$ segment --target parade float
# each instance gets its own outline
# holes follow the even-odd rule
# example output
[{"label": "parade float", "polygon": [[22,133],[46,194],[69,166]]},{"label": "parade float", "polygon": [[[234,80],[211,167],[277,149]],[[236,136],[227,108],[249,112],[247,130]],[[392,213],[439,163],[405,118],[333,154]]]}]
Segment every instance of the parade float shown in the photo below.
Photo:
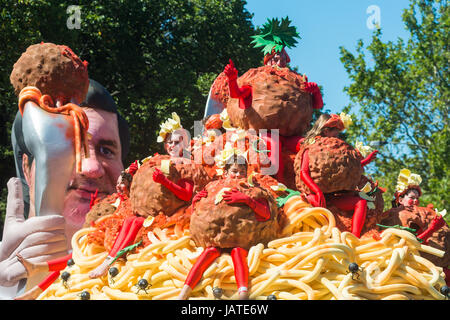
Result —
[{"label": "parade float", "polygon": [[[249,70],[239,78],[232,60],[212,85],[205,114],[213,120],[205,123],[203,135],[188,142],[181,132],[181,119],[175,114],[161,125],[159,142],[164,143],[167,155],[154,155],[132,163],[119,178],[117,192],[103,199],[94,199],[84,227],[72,237],[72,254],[58,267],[57,274],[36,299],[91,300],[237,299],[279,300],[443,300],[448,298],[446,271],[448,266],[448,231],[442,214],[430,209],[422,214],[423,208],[400,208],[395,213],[383,211],[383,188],[364,173],[364,168],[377,154],[360,146],[354,147],[337,137],[352,121],[346,114],[328,116],[320,130],[309,129],[313,109],[322,107],[321,95],[317,85],[287,67],[288,56],[285,50],[294,44],[293,39],[298,35],[287,19],[270,19],[255,42],[257,46],[264,44],[265,66]],[[422,217],[423,223],[414,225],[401,213],[406,210]],[[270,175],[264,174],[263,169],[275,163],[278,170]],[[245,170],[230,173],[239,158]],[[422,237],[410,231],[414,226],[427,233]],[[432,245],[430,236],[441,239],[440,246]],[[275,135],[265,134],[274,129],[281,129]]]}]

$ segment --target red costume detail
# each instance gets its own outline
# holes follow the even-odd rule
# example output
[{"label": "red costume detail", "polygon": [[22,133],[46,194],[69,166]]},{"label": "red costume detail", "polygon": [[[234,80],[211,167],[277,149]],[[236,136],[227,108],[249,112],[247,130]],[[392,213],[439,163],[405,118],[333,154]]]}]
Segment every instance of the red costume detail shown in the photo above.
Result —
[{"label": "red costume detail", "polygon": [[[357,196],[349,195],[344,195],[336,198],[332,198],[328,201],[333,205],[342,210],[347,211],[354,210],[352,221],[352,234],[359,237],[363,228],[367,212],[367,201]],[[309,155],[308,150],[305,150],[302,159],[301,178],[303,181],[314,194],[308,195],[308,201],[314,206],[326,207],[325,197],[320,189],[310,176],[309,167]]]},{"label": "red costume detail", "polygon": [[156,182],[161,184],[171,191],[171,192],[181,200],[186,201],[190,201],[192,197],[194,185],[192,181],[186,179],[182,179],[175,183],[169,180],[160,170],[156,168],[153,174],[153,180]]},{"label": "red costume detail", "polygon": [[199,192],[193,197],[192,202],[192,209],[193,209],[197,201],[198,202],[201,198],[206,197],[207,197],[208,194],[206,190],[203,190]]},{"label": "red costume detail", "polygon": [[109,253],[109,257],[115,257],[119,251],[128,246],[133,244],[135,239],[138,232],[142,226],[145,219],[144,217],[136,216],[130,216],[124,220],[124,222],[117,237],[116,238],[114,243]]},{"label": "red costume detail", "polygon": [[132,175],[133,177],[136,171],[137,171],[139,167],[138,165],[138,161],[136,159],[135,162],[130,165],[128,169],[128,173]]},{"label": "red costume detail", "polygon": [[298,153],[300,149],[301,144],[304,140],[304,138],[299,136],[290,136],[288,137],[282,136],[280,134],[279,138],[281,142],[282,146],[288,150],[293,153]]},{"label": "red costume detail", "polygon": [[248,251],[240,247],[236,247],[231,250],[231,255],[234,267],[234,271],[237,285],[239,289],[243,288],[247,288],[248,284],[249,273],[248,266],[246,259],[247,259]]},{"label": "red costume detail", "polygon": [[230,58],[229,63],[225,68],[224,71],[228,79],[229,89],[231,98],[237,98],[241,101],[239,105],[241,109],[246,109],[252,106],[252,90],[251,86],[244,86],[240,88],[237,83],[237,78],[238,72],[234,65],[233,61]]},{"label": "red costume detail", "polygon": [[48,275],[45,279],[38,284],[38,287],[43,291],[47,289],[59,276],[60,275],[60,271],[54,271]]},{"label": "red costume detail", "polygon": [[215,247],[209,247],[204,250],[195,263],[191,269],[189,273],[185,282],[185,285],[187,285],[193,289],[197,285],[206,269],[221,255],[220,250]]},{"label": "red costume detail", "polygon": [[91,210],[94,205],[98,195],[98,189],[96,189],[95,193],[91,194],[90,207]]},{"label": "red costume detail", "polygon": [[318,86],[317,83],[313,82],[306,82],[305,85],[304,90],[312,94],[313,102],[313,109],[321,109],[323,106],[323,102],[322,95]]},{"label": "red costume detail", "polygon": [[302,180],[314,194],[307,195],[308,200],[313,206],[318,207],[326,207],[326,203],[325,198],[322,192],[315,182],[314,182],[310,176],[309,165],[309,151],[305,150],[302,156],[301,177]]},{"label": "red costume detail", "polygon": [[416,237],[418,238],[422,240],[423,240],[424,243],[427,243],[429,237],[431,237],[433,233],[437,231],[446,224],[445,221],[442,216],[438,215],[432,221],[426,230]]},{"label": "red costume detail", "polygon": [[252,209],[255,213],[256,219],[261,222],[269,220],[271,215],[269,206],[266,199],[253,199],[246,195],[236,189],[232,189],[231,191],[225,191],[223,198],[228,204],[239,203],[243,203]]},{"label": "red costume detail", "polygon": [[352,234],[358,237],[360,236],[365,221],[367,210],[367,201],[357,196],[349,195],[345,195],[338,198],[333,198],[329,200],[330,204],[335,206],[341,210],[348,211],[354,210],[352,221]]},{"label": "red costume detail", "polygon": [[341,119],[339,115],[333,114],[331,114],[331,118],[328,120],[326,122],[323,127],[333,128],[337,128],[339,131],[343,131],[345,129],[344,124]]},{"label": "red costume detail", "polygon": [[223,121],[220,118],[220,114],[214,114],[210,116],[207,121],[206,121],[204,126],[206,130],[219,129],[221,129],[223,125]]},{"label": "red costume detail", "polygon": [[375,150],[371,152],[365,159],[361,160],[361,166],[363,167],[367,165],[372,161],[374,160],[378,152],[379,151]]},{"label": "red costume detail", "polygon": [[[265,141],[267,148],[269,151],[267,155],[271,163],[271,165],[278,166],[278,170],[275,176],[278,181],[282,183],[285,183],[284,174],[284,162],[280,161],[281,157],[282,149],[282,140],[280,137],[280,141],[277,142],[271,138],[270,132],[267,132],[267,135],[261,135],[261,138]],[[272,152],[272,145],[276,148],[278,149],[278,153],[276,152]]]},{"label": "red costume detail", "polygon": [[[219,257],[221,253],[219,248],[214,247],[209,247],[204,250],[195,263],[191,269],[184,284],[189,286],[192,290],[197,285],[206,269]],[[231,252],[231,255],[233,262],[236,281],[238,288],[247,287],[249,274],[246,259],[248,253],[246,250],[239,247],[235,247]]]},{"label": "red costume detail", "polygon": [[49,271],[59,271],[65,269],[67,266],[67,261],[72,258],[72,253],[71,253],[67,255],[53,260],[47,261]]}]

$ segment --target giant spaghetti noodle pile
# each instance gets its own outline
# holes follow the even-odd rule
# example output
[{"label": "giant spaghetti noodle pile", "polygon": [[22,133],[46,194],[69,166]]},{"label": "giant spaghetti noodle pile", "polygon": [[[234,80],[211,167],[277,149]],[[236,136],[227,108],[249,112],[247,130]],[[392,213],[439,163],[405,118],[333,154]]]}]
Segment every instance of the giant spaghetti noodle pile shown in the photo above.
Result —
[{"label": "giant spaghetti noodle pile", "polygon": [[[289,221],[283,232],[284,237],[271,241],[266,246],[259,244],[249,249],[248,260],[250,280],[249,287],[250,299],[264,299],[273,294],[279,299],[386,299],[446,299],[438,290],[445,285],[444,274],[441,268],[420,256],[420,251],[442,256],[444,252],[419,243],[413,235],[406,231],[391,228],[384,231],[378,241],[370,237],[359,239],[348,232],[341,232],[336,228],[333,215],[326,209],[312,207],[298,196],[293,196],[287,202],[284,208]],[[169,235],[160,229],[155,229],[148,235],[152,243],[136,253],[128,255],[126,261],[118,259],[114,264],[120,272],[113,278],[109,275],[96,279],[90,279],[88,273],[103,261],[107,254],[104,248],[87,242],[87,235],[93,229],[81,229],[72,239],[74,265],[65,269],[72,274],[68,281],[58,280],[40,295],[38,299],[79,299],[81,291],[89,291],[91,299],[176,299],[192,266],[203,249],[196,247],[187,230],[181,235]],[[194,289],[190,299],[214,299],[213,288],[218,287],[224,289],[222,299],[237,299],[236,288],[232,259],[229,254],[222,254],[206,271],[201,281]],[[350,263],[356,263],[361,267],[357,275],[347,271]],[[144,290],[136,285],[140,279],[146,279],[150,285]]]}]

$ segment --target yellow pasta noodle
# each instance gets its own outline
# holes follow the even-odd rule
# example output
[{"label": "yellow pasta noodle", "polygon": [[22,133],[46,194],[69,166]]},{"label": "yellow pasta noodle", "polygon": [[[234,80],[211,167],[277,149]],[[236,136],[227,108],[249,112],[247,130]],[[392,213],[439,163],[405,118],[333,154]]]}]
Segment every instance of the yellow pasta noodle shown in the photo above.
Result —
[{"label": "yellow pasta noodle", "polygon": [[[421,251],[442,257],[443,252],[422,244],[409,232],[392,228],[383,231],[378,241],[370,237],[360,239],[348,232],[342,232],[337,229],[333,214],[328,209],[312,207],[299,196],[293,196],[286,203],[284,209],[289,222],[282,231],[281,237],[266,244],[258,244],[249,249],[247,260],[249,271],[249,294],[251,299],[262,300],[273,294],[278,299],[338,299],[364,300],[369,299],[392,300],[423,299],[446,299],[438,290],[445,284],[442,269],[420,255]],[[128,255],[126,261],[119,259],[114,264],[120,272],[113,278],[109,275],[96,279],[90,279],[87,274],[102,262],[108,253],[104,248],[88,243],[87,234],[94,229],[86,228],[77,232],[72,240],[74,266],[66,268],[71,274],[70,281],[65,284],[59,279],[43,292],[37,299],[79,299],[80,293],[85,290],[91,293],[91,299],[176,299],[190,270],[203,249],[195,246],[188,231],[180,232],[168,236],[165,229],[155,229],[147,235],[152,243],[136,252]],[[204,273],[202,279],[194,289],[190,300],[214,299],[213,288],[220,287],[223,291],[222,300],[237,299],[233,262],[230,255],[224,252]],[[146,279],[150,285],[144,290],[138,289],[136,285],[140,279]],[[353,274],[348,269],[350,263],[357,263],[361,270]]]}]

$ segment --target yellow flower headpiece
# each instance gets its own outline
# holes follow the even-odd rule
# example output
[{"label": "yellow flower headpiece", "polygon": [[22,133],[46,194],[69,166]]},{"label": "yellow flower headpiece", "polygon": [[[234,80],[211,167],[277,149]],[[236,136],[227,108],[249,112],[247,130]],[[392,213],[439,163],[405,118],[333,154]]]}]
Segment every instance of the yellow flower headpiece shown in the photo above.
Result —
[{"label": "yellow flower headpiece", "polygon": [[228,160],[236,155],[237,156],[241,156],[247,159],[247,152],[243,152],[240,150],[231,146],[231,144],[227,142],[224,148],[219,154],[215,156],[216,166],[220,168],[224,168],[227,163]]},{"label": "yellow flower headpiece", "polygon": [[355,148],[360,152],[364,159],[365,158],[374,150],[369,146],[364,146],[362,142],[357,141],[355,145]]},{"label": "yellow flower headpiece", "polygon": [[407,169],[402,169],[399,174],[396,187],[396,192],[401,193],[413,186],[417,186],[418,187],[422,181],[422,178],[417,174],[411,173],[411,171]]},{"label": "yellow flower headpiece", "polygon": [[161,124],[160,125],[160,131],[157,140],[158,143],[164,142],[165,138],[166,138],[167,134],[171,133],[178,129],[181,129],[182,127],[180,119],[176,112],[172,112],[172,118],[167,119],[166,121]]},{"label": "yellow flower headpiece", "polygon": [[343,124],[345,129],[348,129],[352,123],[353,122],[351,116],[346,114],[342,112],[343,113],[339,113],[341,114],[339,115]]},{"label": "yellow flower headpiece", "polygon": [[226,107],[220,114],[220,119],[222,122],[222,126],[225,130],[229,131],[236,130],[236,128],[232,127],[231,122],[231,121],[227,112],[227,111]]}]

